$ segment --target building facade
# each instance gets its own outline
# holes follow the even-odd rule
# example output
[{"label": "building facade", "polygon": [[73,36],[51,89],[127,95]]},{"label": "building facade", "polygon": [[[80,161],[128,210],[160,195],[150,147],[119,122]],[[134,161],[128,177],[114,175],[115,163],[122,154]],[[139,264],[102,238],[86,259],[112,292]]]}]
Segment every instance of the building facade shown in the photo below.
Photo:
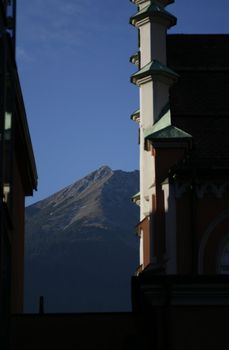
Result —
[{"label": "building facade", "polygon": [[[130,22],[138,31],[139,43],[138,52],[131,57],[131,62],[137,65],[137,71],[131,77],[131,82],[139,87],[140,103],[139,109],[130,117],[139,124],[140,168],[140,192],[133,197],[133,201],[140,206],[140,219],[137,228],[140,244],[140,263],[132,282],[133,311],[147,313],[153,327],[151,330],[156,340],[155,349],[179,349],[189,336],[190,328],[194,338],[185,348],[191,349],[204,348],[204,323],[213,332],[209,336],[208,349],[217,345],[214,339],[222,340],[223,322],[228,322],[229,288],[228,289],[229,255],[228,249],[229,229],[229,144],[228,140],[229,106],[227,95],[229,88],[229,35],[168,35],[167,30],[176,24],[176,18],[167,10],[167,6],[173,2],[168,0],[131,0],[137,7],[137,12],[130,18]],[[189,328],[182,327],[181,317]],[[176,328],[182,329],[182,335],[177,333]],[[212,312],[211,325],[208,318]],[[197,346],[199,339],[201,346]],[[197,320],[202,320],[200,325]]]},{"label": "building facade", "polygon": [[9,1],[3,0],[0,3],[0,85],[1,92],[0,97],[0,196],[0,320],[1,324],[0,331],[0,343],[7,349],[9,337],[9,322],[11,313],[21,313],[23,310],[23,290],[24,258],[24,218],[25,196],[32,195],[37,186],[37,175],[36,168],[23,99],[15,59],[16,23],[16,0]]},{"label": "building facade", "polygon": [[[130,23],[136,27],[139,33],[139,50],[137,54],[138,59],[134,63],[138,65],[139,70],[131,76],[131,82],[139,86],[140,102],[139,116],[140,152],[140,192],[137,196],[140,204],[140,222],[138,227],[140,242],[140,262],[139,271],[143,270],[147,267],[152,266],[157,269],[161,269],[164,263],[165,234],[161,232],[164,229],[161,224],[164,219],[163,216],[165,193],[168,189],[163,190],[162,185],[167,179],[167,168],[170,167],[181,158],[190,144],[191,137],[192,136],[177,128],[172,125],[169,101],[169,92],[170,88],[178,79],[178,74],[167,66],[166,43],[167,29],[176,24],[176,18],[164,9],[168,2],[135,1],[140,10],[130,19]],[[174,258],[170,265],[170,269],[174,269]]]},{"label": "building facade", "polygon": [[140,91],[140,109],[133,113],[132,119],[139,123],[140,143],[140,192],[132,198],[140,207],[140,221],[138,225],[138,232],[140,240],[140,261],[139,272],[148,269],[169,274],[215,274],[228,272],[227,264],[228,230],[229,230],[228,193],[229,148],[227,138],[229,107],[226,92],[229,86],[228,79],[228,53],[229,35],[167,35],[167,29],[176,24],[176,19],[164,8],[172,1],[132,1],[140,7],[138,11],[129,21],[139,30],[139,52],[131,57],[131,61],[138,66],[138,71],[131,76],[131,82],[137,85]]}]

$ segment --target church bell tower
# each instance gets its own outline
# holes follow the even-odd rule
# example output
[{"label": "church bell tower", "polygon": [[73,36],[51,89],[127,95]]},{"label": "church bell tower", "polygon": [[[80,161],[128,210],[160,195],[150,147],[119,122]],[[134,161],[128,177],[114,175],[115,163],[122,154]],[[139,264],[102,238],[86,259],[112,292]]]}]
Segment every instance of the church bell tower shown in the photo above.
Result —
[{"label": "church bell tower", "polygon": [[[167,270],[171,273],[176,273],[175,251],[172,242],[166,241],[166,230],[170,230],[169,237],[170,241],[174,235],[172,217],[166,219],[172,222],[165,224],[165,212],[168,205],[168,197],[169,187],[167,179],[167,172],[170,166],[179,160],[190,146],[192,136],[172,125],[170,109],[169,94],[170,87],[178,80],[179,75],[167,65],[167,57],[166,46],[167,30],[176,24],[176,18],[165,8],[173,1],[165,0],[150,1],[144,0],[133,0],[134,5],[138,5],[138,12],[130,18],[130,23],[137,28],[139,35],[139,51],[131,57],[131,62],[137,65],[138,69],[131,77],[131,82],[139,87],[140,103],[140,109],[132,114],[132,119],[139,123],[140,145],[140,193],[133,197],[133,201],[140,204],[140,221],[138,225],[138,233],[140,240],[140,261],[139,272],[147,268],[157,271]],[[165,266],[166,254],[169,250],[170,257],[169,265]]]}]

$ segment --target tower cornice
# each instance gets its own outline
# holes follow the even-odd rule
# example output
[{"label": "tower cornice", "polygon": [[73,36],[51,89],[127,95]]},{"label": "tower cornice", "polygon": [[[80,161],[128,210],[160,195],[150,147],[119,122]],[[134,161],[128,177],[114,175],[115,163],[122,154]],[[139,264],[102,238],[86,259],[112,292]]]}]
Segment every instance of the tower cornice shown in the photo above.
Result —
[{"label": "tower cornice", "polygon": [[138,26],[139,22],[146,20],[147,18],[151,19],[154,17],[160,18],[165,21],[169,23],[167,23],[167,27],[169,28],[175,25],[177,21],[176,17],[171,14],[163,8],[164,7],[155,3],[150,3],[140,10],[130,18],[130,24],[134,26]]},{"label": "tower cornice", "polygon": [[156,76],[160,76],[160,75],[168,78],[174,82],[179,78],[179,75],[175,72],[169,68],[158,61],[157,60],[153,60],[131,76],[131,82],[138,85],[138,81],[144,78]]}]

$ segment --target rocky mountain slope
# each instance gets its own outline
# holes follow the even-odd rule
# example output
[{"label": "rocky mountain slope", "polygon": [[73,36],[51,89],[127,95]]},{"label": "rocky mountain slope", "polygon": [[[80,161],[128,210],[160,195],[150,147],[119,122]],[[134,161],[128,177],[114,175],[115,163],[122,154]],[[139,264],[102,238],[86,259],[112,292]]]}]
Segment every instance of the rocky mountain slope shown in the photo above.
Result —
[{"label": "rocky mountain slope", "polygon": [[26,208],[26,234],[25,257],[25,312],[37,312],[39,296],[44,295],[46,312],[87,312],[126,311],[130,309],[130,278],[138,264],[138,242],[134,232],[134,227],[138,220],[138,208],[130,201],[130,197],[138,191],[138,171],[131,172],[113,171],[108,167],[104,166],[80,180],[47,198]]}]

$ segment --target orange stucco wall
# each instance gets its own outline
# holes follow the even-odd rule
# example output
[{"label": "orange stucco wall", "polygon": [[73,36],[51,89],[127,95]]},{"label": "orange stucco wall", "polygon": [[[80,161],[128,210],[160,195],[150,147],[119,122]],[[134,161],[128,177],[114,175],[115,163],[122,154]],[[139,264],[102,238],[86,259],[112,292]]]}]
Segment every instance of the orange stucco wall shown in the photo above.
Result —
[{"label": "orange stucco wall", "polygon": [[[212,193],[206,193],[202,198],[198,198],[194,192],[189,191],[176,201],[177,238],[177,259],[178,273],[184,274],[193,273],[216,274],[217,272],[218,256],[220,243],[225,236],[229,234],[229,207],[228,209],[229,198],[229,194],[224,194],[222,198],[218,198]],[[228,210],[228,216],[226,214]]]}]

